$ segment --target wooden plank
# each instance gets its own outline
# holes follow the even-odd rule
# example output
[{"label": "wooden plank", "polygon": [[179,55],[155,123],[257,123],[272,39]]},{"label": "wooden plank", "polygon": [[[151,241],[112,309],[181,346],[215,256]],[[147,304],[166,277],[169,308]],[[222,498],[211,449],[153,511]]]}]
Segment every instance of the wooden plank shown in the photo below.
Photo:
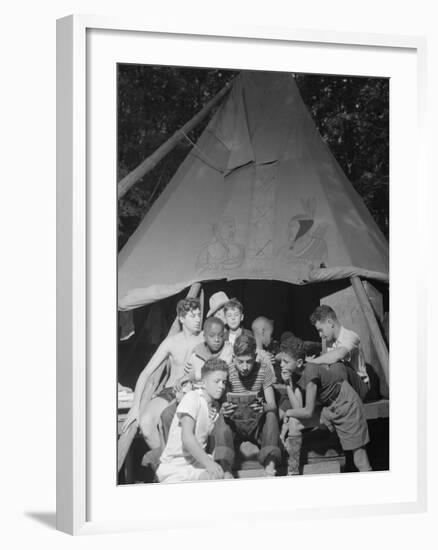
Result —
[{"label": "wooden plank", "polygon": [[234,471],[234,476],[237,478],[252,478],[265,477],[265,473],[264,469],[257,460],[246,460],[240,465],[238,470]]},{"label": "wooden plank", "polygon": [[389,387],[389,355],[387,346],[381,332],[372,306],[363,286],[362,282],[359,277],[353,275],[350,280],[363,313],[368,325],[372,340],[381,365],[387,386]]},{"label": "wooden plank", "polygon": [[365,412],[365,416],[367,420],[371,420],[381,418],[389,418],[389,400],[385,399],[377,401],[366,403],[364,405]]},{"label": "wooden plank", "polygon": [[313,475],[324,474],[341,473],[341,467],[339,462],[332,460],[333,461],[328,461],[311,464],[306,464],[303,469],[303,475]]},{"label": "wooden plank", "polygon": [[121,180],[118,184],[118,199],[122,198],[131,187],[140,179],[154,168],[176,145],[186,135],[193,129],[230,90],[232,84],[227,84],[219,93],[202,108],[200,112],[187,122],[181,129],[177,131],[151,155],[147,158]]},{"label": "wooden plank", "polygon": [[[126,431],[121,433],[118,442],[118,458],[117,463],[119,472],[125,460],[138,429],[138,422],[136,421],[130,425]],[[140,404],[140,411],[146,403],[150,401],[157,387],[167,365],[167,360],[164,360],[146,384],[143,393]]]}]

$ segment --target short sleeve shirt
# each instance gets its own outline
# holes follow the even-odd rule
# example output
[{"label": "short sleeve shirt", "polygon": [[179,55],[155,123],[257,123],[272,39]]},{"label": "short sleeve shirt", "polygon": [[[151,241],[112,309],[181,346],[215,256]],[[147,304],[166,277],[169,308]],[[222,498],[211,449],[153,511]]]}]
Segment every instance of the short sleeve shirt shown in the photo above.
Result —
[{"label": "short sleeve shirt", "polygon": [[246,377],[241,377],[236,366],[232,363],[229,367],[229,385],[232,392],[241,393],[250,391],[260,393],[275,383],[275,376],[271,367],[264,363],[256,362],[250,374]]},{"label": "short sleeve shirt", "polygon": [[311,382],[315,383],[317,387],[317,398],[324,406],[330,401],[336,398],[339,392],[339,385],[345,378],[345,371],[341,371],[329,369],[324,365],[306,363],[301,375],[294,376],[294,380],[298,385],[302,391],[306,390],[307,385]]},{"label": "short sleeve shirt", "polygon": [[331,349],[334,349],[342,347],[348,350],[348,354],[344,359],[349,362],[354,369],[360,376],[365,377],[367,376],[364,357],[360,344],[360,337],[353,331],[349,330],[342,326],[340,330],[339,335],[331,347]]},{"label": "short sleeve shirt", "polygon": [[170,427],[167,443],[160,459],[161,463],[167,463],[171,462],[183,465],[187,464],[194,464],[196,460],[183,448],[182,439],[181,419],[183,415],[188,415],[194,419],[195,423],[195,436],[201,448],[205,450],[208,437],[211,433],[218,415],[215,411],[210,410],[202,390],[195,390],[187,393],[183,398],[178,406]]}]

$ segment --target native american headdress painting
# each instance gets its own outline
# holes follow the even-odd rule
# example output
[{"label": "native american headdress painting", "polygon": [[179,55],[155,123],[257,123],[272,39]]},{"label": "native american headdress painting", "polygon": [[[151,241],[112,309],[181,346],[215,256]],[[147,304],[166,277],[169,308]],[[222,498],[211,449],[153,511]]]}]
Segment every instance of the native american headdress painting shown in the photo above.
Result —
[{"label": "native american headdress painting", "polygon": [[315,218],[317,203],[316,198],[300,199],[302,207],[302,212],[291,217],[288,223],[287,232],[287,244],[283,246],[279,249],[278,254],[285,262],[291,263],[297,260],[306,260],[319,267],[327,260],[328,252],[325,236],[328,228],[328,224],[324,222],[317,222]]}]

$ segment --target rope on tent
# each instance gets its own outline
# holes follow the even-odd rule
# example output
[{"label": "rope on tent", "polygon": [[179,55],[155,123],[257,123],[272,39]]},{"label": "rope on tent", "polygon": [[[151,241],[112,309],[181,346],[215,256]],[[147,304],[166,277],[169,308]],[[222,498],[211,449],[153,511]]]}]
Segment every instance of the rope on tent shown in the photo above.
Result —
[{"label": "rope on tent", "polygon": [[177,131],[192,145],[194,150],[198,152],[197,158],[203,162],[211,168],[217,171],[223,175],[227,175],[228,171],[216,166],[212,160],[196,145],[184,131],[181,129]]}]

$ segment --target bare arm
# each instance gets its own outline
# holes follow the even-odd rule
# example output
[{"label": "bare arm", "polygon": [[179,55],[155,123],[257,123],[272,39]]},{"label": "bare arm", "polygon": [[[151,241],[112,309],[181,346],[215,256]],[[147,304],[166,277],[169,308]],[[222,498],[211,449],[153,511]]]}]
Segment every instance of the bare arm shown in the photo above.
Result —
[{"label": "bare arm", "polygon": [[221,479],[225,476],[222,467],[210,458],[207,454],[201,447],[195,436],[195,421],[189,414],[183,414],[180,419],[182,432],[181,433],[183,447],[197,462],[203,466],[210,475],[210,478],[215,479]]},{"label": "bare arm", "polygon": [[309,382],[306,387],[306,403],[304,407],[290,409],[286,412],[286,416],[301,419],[307,419],[312,417],[314,411],[316,399],[317,391],[317,385],[313,382]]},{"label": "bare arm", "polygon": [[272,411],[276,411],[277,409],[275,398],[274,390],[272,386],[268,386],[270,387],[264,388],[264,396],[265,400],[264,409],[265,412]]},{"label": "bare arm", "polygon": [[287,384],[286,388],[289,399],[290,402],[293,409],[303,408],[303,401],[301,392],[299,388],[297,387],[293,388],[292,384]]},{"label": "bare arm", "polygon": [[212,460],[201,447],[195,436],[195,420],[188,414],[182,415],[180,420],[181,424],[183,448],[199,463],[205,468],[211,465]]},{"label": "bare arm", "polygon": [[350,353],[348,349],[344,347],[340,347],[329,351],[323,354],[318,357],[310,359],[313,364],[332,364],[342,360]]}]

